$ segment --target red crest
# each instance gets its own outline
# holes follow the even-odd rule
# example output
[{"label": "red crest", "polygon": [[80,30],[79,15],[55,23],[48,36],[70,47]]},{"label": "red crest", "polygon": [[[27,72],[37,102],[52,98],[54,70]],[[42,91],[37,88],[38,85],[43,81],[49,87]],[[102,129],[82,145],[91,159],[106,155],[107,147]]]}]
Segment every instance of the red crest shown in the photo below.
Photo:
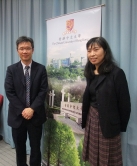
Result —
[{"label": "red crest", "polygon": [[66,23],[66,28],[69,32],[70,31],[73,29],[74,25],[74,19],[69,19],[71,20],[67,20]]}]

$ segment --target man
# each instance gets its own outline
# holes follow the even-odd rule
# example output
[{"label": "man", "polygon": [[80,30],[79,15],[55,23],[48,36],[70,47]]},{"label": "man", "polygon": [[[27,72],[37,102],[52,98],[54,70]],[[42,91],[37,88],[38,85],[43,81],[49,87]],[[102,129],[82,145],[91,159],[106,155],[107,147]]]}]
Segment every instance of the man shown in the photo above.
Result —
[{"label": "man", "polygon": [[12,136],[15,144],[16,152],[16,156],[17,166],[27,166],[26,161],[26,145],[27,135],[28,133],[30,144],[31,149],[30,156],[30,166],[41,166],[41,159],[40,144],[42,133],[42,124],[46,121],[46,116],[44,104],[45,99],[48,88],[47,75],[45,67],[42,65],[33,61],[32,56],[34,49],[34,44],[33,39],[23,36],[18,38],[16,42],[17,50],[19,57],[22,60],[8,67],[5,80],[5,88],[7,97],[9,101],[8,120],[8,125],[12,127]]}]

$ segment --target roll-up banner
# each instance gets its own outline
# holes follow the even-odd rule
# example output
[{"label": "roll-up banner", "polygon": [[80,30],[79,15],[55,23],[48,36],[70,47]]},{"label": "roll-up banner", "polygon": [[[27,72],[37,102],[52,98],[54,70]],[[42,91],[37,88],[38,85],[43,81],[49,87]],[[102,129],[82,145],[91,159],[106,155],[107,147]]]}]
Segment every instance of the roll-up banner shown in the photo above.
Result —
[{"label": "roll-up banner", "polygon": [[54,18],[46,21],[47,25],[47,62],[46,66],[48,75],[49,89],[46,102],[46,107],[48,119],[47,120],[44,127],[43,146],[42,164],[46,166],[87,166],[90,164],[82,162],[82,151],[83,145],[84,129],[81,128],[82,112],[82,98],[84,90],[86,85],[86,81],[84,75],[84,68],[87,61],[86,44],[90,38],[100,36],[101,30],[101,6],[96,6],[98,7],[91,8],[73,13]]}]

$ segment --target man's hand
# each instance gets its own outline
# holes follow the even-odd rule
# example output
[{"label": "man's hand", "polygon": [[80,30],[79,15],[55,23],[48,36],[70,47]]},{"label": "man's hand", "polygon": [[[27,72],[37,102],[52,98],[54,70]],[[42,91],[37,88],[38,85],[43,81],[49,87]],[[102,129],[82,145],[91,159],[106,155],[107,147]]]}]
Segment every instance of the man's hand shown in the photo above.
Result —
[{"label": "man's hand", "polygon": [[22,116],[26,119],[28,120],[32,118],[34,113],[34,110],[31,108],[25,108],[22,112]]}]

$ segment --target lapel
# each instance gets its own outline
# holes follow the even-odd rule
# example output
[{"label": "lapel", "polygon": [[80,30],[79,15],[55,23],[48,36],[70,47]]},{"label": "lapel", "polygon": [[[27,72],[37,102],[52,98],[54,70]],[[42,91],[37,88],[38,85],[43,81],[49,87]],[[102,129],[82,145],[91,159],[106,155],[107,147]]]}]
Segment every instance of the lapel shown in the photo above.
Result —
[{"label": "lapel", "polygon": [[21,81],[24,86],[25,86],[25,82],[23,68],[21,62],[21,61],[17,63],[17,70],[16,71],[18,75],[18,79],[19,77]]},{"label": "lapel", "polygon": [[38,70],[37,63],[33,61],[32,60],[31,71],[31,76],[30,74],[31,80],[30,78],[31,82],[31,85],[29,86],[31,86],[36,74]]},{"label": "lapel", "polygon": [[97,83],[96,87],[94,88],[97,88],[100,84],[106,77],[106,75],[100,75],[98,80]]}]

